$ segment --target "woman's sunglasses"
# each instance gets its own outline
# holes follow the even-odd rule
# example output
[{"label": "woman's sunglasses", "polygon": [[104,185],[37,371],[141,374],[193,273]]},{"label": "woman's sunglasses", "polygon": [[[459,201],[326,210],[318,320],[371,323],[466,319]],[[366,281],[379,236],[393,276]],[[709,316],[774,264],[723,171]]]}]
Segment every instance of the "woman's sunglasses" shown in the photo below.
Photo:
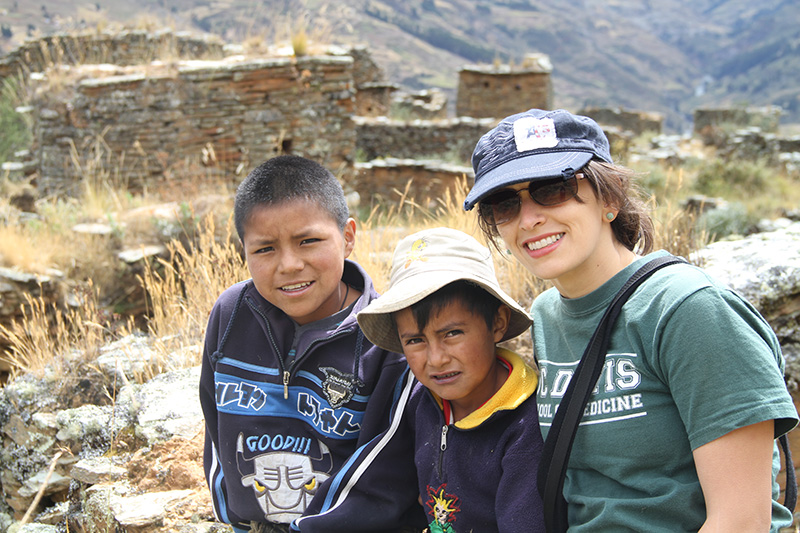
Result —
[{"label": "woman's sunglasses", "polygon": [[[578,186],[577,180],[585,177],[581,172],[570,176],[546,180],[536,180],[529,183],[527,190],[533,201],[541,206],[556,206],[577,196]],[[491,226],[495,226],[509,222],[518,216],[521,208],[520,192],[523,190],[504,189],[485,198],[479,202],[479,212],[484,221]]]}]

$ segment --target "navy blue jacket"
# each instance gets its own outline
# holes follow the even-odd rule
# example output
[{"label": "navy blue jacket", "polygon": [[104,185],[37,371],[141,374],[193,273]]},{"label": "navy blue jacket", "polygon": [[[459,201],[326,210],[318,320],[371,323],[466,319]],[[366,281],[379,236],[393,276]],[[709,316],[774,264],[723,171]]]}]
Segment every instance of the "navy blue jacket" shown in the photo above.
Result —
[{"label": "navy blue jacket", "polygon": [[544,531],[542,504],[537,488],[536,477],[543,444],[539,426],[535,391],[538,380],[536,373],[512,352],[498,348],[498,355],[512,365],[510,375],[499,391],[479,409],[454,424],[446,424],[442,401],[407,373],[390,429],[356,452],[354,457],[317,496],[308,515],[294,522],[291,529],[309,533],[344,533],[388,531],[403,523],[421,496],[429,532],[465,533],[470,532],[536,533]]},{"label": "navy blue jacket", "polygon": [[359,329],[355,315],[377,296],[368,274],[354,262],[347,260],[342,280],[363,291],[347,317],[326,329],[310,331],[300,340],[293,359],[288,358],[296,326],[287,315],[260,296],[251,280],[237,284],[222,293],[210,314],[205,340],[200,387],[200,399],[206,423],[204,466],[217,519],[246,531],[250,521],[289,523],[304,512],[323,483],[336,473],[357,448],[388,427],[395,385],[407,366],[402,356],[373,346]]}]

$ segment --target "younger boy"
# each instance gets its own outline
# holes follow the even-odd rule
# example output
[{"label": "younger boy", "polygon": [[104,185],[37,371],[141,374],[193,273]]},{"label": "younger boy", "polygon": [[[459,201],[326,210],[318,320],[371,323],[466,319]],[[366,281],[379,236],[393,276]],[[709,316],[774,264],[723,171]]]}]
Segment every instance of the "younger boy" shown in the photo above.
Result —
[{"label": "younger boy", "polygon": [[359,265],[346,259],[354,248],[356,230],[339,183],[327,169],[310,160],[296,156],[279,156],[256,167],[237,188],[233,218],[252,279],[234,285],[222,293],[211,312],[205,339],[200,388],[200,398],[206,423],[204,465],[217,519],[233,525],[235,531],[288,531],[288,523],[302,515],[320,485],[339,470],[353,451],[386,428],[393,386],[407,367],[401,356],[372,345],[359,329],[355,315],[377,296],[369,276]]},{"label": "younger boy", "polygon": [[[378,531],[392,527],[397,516],[418,497],[425,507],[430,533],[544,532],[542,505],[536,486],[537,467],[543,443],[538,424],[536,397],[537,373],[516,354],[495,345],[527,331],[531,322],[526,312],[498,286],[490,251],[467,234],[443,227],[418,232],[401,240],[394,253],[389,290],[357,315],[366,336],[379,347],[404,353],[416,381],[408,378],[391,426],[384,434],[358,451],[354,459],[325,487],[324,504],[317,515],[299,518],[292,527],[304,532]],[[321,493],[315,503],[323,501]]]}]

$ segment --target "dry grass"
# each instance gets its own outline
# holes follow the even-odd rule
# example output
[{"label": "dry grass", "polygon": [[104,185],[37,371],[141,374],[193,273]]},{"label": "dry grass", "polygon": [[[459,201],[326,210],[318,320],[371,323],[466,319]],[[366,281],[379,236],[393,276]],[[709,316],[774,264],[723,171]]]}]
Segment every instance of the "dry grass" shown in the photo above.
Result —
[{"label": "dry grass", "polygon": [[654,193],[650,199],[650,206],[655,228],[654,249],[664,249],[675,255],[687,258],[695,251],[705,246],[709,241],[708,235],[701,230],[696,229],[696,214],[688,212],[679,204],[688,194],[688,182],[682,169],[669,169],[666,174],[665,182],[658,192]]},{"label": "dry grass", "polygon": [[[131,197],[123,192],[128,190],[128,181],[116,171],[122,166],[121,162],[115,160],[113,152],[104,141],[104,135],[108,130],[108,126],[103,133],[97,137],[85,153],[81,153],[70,138],[70,159],[76,174],[82,177],[80,184],[82,188],[81,193],[84,216],[89,219],[101,219],[111,212],[118,212],[132,207],[127,201]],[[117,157],[124,158],[124,154]]]},{"label": "dry grass", "polygon": [[316,54],[327,48],[330,42],[335,42],[331,39],[332,33],[330,22],[326,17],[327,5],[323,5],[318,9],[309,9],[305,8],[286,13],[282,18],[279,17],[274,25],[274,31],[273,42],[278,43],[288,42],[292,49],[295,57],[299,57]]},{"label": "dry grass", "polygon": [[145,271],[140,280],[149,298],[148,331],[155,340],[155,345],[161,356],[154,372],[158,373],[180,367],[196,365],[200,363],[201,350],[198,346],[204,335],[208,314],[220,293],[233,284],[249,278],[249,273],[240,251],[232,237],[232,220],[228,221],[222,239],[218,238],[214,218],[210,214],[201,222],[196,243],[190,246],[174,240],[169,246],[170,260],[160,260]]},{"label": "dry grass", "polygon": [[100,348],[114,339],[127,334],[133,329],[132,319],[114,323],[114,318],[97,305],[97,295],[92,284],[88,282],[83,290],[73,295],[80,298],[80,306],[64,308],[46,302],[42,296],[25,295],[21,319],[8,326],[0,325],[0,336],[11,344],[4,358],[11,363],[14,372],[12,376],[28,373],[41,376],[48,370],[55,375],[65,375],[68,371],[67,365],[76,361],[89,361],[98,354]]}]

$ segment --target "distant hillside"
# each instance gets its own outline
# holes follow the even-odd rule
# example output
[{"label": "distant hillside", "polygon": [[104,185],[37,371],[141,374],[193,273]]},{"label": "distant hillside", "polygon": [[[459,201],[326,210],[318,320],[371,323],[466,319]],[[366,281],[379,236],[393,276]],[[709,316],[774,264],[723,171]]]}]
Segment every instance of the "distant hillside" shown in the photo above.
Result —
[{"label": "distant hillside", "polygon": [[576,110],[586,104],[663,112],[669,131],[682,131],[689,127],[694,108],[740,105],[780,105],[784,110],[782,123],[800,123],[800,3],[795,0],[658,0],[575,1],[537,0],[272,0],[255,5],[245,0],[138,0],[98,0],[94,2],[0,0],[1,48],[6,51],[29,35],[118,21],[213,33],[232,43],[260,39],[273,43],[284,40],[303,26],[313,40],[335,43],[365,43],[390,80],[407,89],[443,88],[454,101],[458,70],[467,63],[520,62],[527,52],[544,52],[552,58],[556,106]]}]

